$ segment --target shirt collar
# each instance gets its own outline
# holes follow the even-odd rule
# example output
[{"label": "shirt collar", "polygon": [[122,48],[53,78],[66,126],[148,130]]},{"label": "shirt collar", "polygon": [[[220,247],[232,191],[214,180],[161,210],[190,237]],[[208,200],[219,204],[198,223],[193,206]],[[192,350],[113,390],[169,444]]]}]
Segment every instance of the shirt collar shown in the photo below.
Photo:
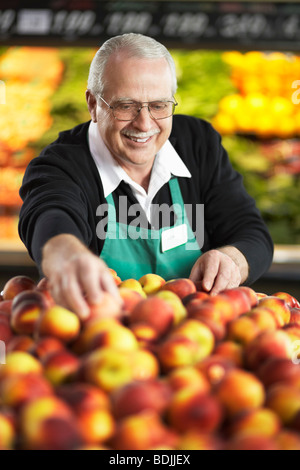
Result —
[{"label": "shirt collar", "polygon": [[[103,187],[105,198],[117,188],[122,180],[132,186],[136,191],[143,190],[139,185],[132,180],[129,176],[119,165],[112,156],[109,150],[106,146],[100,134],[96,123],[91,121],[89,126],[88,137],[90,151],[99,171]],[[155,180],[157,187],[157,178],[161,179],[161,186],[168,181],[172,175],[180,177],[186,177],[191,178],[191,174],[186,166],[172,145],[168,139],[156,155],[150,181],[151,188],[151,180]]]}]

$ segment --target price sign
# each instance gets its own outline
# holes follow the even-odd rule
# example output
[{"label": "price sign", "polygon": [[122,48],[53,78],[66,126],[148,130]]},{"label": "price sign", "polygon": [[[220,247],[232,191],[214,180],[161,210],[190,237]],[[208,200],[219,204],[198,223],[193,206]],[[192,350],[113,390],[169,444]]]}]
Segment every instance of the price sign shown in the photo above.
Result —
[{"label": "price sign", "polygon": [[[300,5],[296,3],[257,2],[169,1],[103,1],[89,0],[85,2],[78,0],[44,1],[41,8],[27,7],[24,1],[19,2],[19,7],[11,8],[8,1],[3,0],[0,9],[0,44],[36,44],[37,40],[40,45],[87,45],[96,46],[109,37],[129,32],[135,32],[155,37],[169,47],[182,46],[180,47],[251,48],[261,49],[268,48],[280,50],[300,50]],[[16,0],[13,5],[18,5]]]}]

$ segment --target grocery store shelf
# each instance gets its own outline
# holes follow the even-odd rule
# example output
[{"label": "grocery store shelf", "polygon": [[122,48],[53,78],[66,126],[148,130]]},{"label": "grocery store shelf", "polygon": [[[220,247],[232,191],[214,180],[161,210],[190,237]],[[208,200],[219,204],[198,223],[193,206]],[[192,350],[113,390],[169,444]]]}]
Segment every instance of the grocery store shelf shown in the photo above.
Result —
[{"label": "grocery store shelf", "polygon": [[278,264],[287,263],[291,264],[295,264],[300,263],[300,246],[296,245],[275,245],[274,256],[273,263]]},{"label": "grocery store shelf", "polygon": [[2,239],[0,242],[0,266],[18,266],[22,267],[31,266],[35,266],[35,264],[29,255],[24,245],[21,241],[17,240],[6,240]]}]

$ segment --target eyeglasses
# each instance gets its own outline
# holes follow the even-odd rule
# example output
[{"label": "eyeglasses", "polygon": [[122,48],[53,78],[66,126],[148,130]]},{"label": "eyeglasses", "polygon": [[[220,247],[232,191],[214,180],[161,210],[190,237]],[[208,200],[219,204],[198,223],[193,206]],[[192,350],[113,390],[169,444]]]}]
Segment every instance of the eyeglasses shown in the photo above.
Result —
[{"label": "eyeglasses", "polygon": [[114,118],[120,121],[132,121],[138,116],[140,112],[143,107],[147,107],[150,115],[152,119],[157,120],[168,118],[174,114],[175,108],[178,104],[176,101],[156,101],[140,103],[135,101],[127,101],[119,102],[113,106],[109,105],[101,96],[99,96],[102,101],[112,110]]}]

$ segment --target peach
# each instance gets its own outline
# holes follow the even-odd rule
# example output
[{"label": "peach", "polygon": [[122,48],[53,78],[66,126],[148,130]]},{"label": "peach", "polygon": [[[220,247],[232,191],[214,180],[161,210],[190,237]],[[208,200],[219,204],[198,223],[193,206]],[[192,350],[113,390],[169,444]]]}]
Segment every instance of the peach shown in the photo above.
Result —
[{"label": "peach", "polygon": [[291,358],[291,353],[292,341],[288,334],[282,330],[266,330],[260,334],[245,346],[244,353],[245,363],[247,367],[255,371],[263,362],[271,357]]},{"label": "peach", "polygon": [[281,422],[279,418],[276,413],[268,408],[260,407],[262,408],[253,409],[237,415],[238,416],[233,417],[226,432],[232,437],[235,436],[245,436],[256,435],[267,436],[272,437],[277,435],[281,428]]},{"label": "peach", "polygon": [[175,316],[173,307],[165,300],[158,297],[155,295],[147,298],[138,303],[129,316],[128,321],[130,326],[140,323],[151,325],[160,335],[164,335],[170,330],[173,325]]},{"label": "peach", "polygon": [[217,385],[215,389],[215,395],[225,408],[228,415],[232,417],[238,413],[261,407],[264,403],[265,399],[265,391],[263,385],[259,379],[253,373],[237,368],[227,371],[223,378]]},{"label": "peach", "polygon": [[226,289],[219,294],[217,295],[222,295],[222,297],[224,296],[231,302],[234,313],[232,314],[235,315],[229,319],[232,319],[241,315],[242,314],[247,313],[251,308],[251,302],[248,295],[247,294],[244,290],[239,287],[231,289]]},{"label": "peach", "polygon": [[156,351],[159,362],[162,370],[166,373],[178,367],[194,365],[200,360],[199,347],[197,342],[187,337],[183,336],[174,336],[172,337],[168,337],[162,342],[158,345]]},{"label": "peach", "polygon": [[197,343],[198,347],[198,351],[197,356],[199,360],[203,359],[211,354],[215,345],[215,341],[214,336],[212,332],[208,326],[202,322],[197,320],[188,318],[179,325],[170,333],[170,337],[185,337]]},{"label": "peach", "polygon": [[138,280],[141,285],[145,294],[148,296],[149,295],[155,294],[165,283],[165,279],[158,275],[153,273],[149,273],[144,275]]},{"label": "peach", "polygon": [[0,341],[5,342],[3,343],[8,344],[11,339],[13,338],[14,334],[14,333],[9,324],[7,320],[4,320],[0,319]]},{"label": "peach", "polygon": [[77,373],[79,369],[80,362],[79,358],[67,350],[60,350],[51,353],[44,357],[42,363],[44,370],[44,375],[53,386],[57,386],[61,384],[66,382],[71,381],[75,378]]},{"label": "peach", "polygon": [[261,292],[256,292],[256,294],[258,301],[263,298],[267,297],[269,296],[265,293]]},{"label": "peach", "polygon": [[284,299],[277,297],[273,296],[270,296],[260,299],[258,305],[261,306],[269,308],[276,314],[281,318],[280,326],[283,326],[285,324],[289,323],[290,319],[290,310],[287,303],[286,303]]},{"label": "peach", "polygon": [[52,336],[64,342],[64,343],[68,343],[75,340],[79,335],[81,326],[80,321],[77,315],[69,310],[63,307],[56,305],[46,310],[41,317],[38,326],[38,333],[42,336]]},{"label": "peach", "polygon": [[113,437],[115,430],[115,421],[113,417],[111,412],[106,408],[89,408],[78,411],[76,415],[76,424],[82,440],[84,444],[97,445],[106,441]]},{"label": "peach", "polygon": [[27,374],[22,374],[10,375],[3,380],[0,387],[0,396],[4,405],[18,409],[26,403],[32,400],[36,400],[38,398],[48,396],[53,394],[53,388],[43,375],[29,373]]},{"label": "peach", "polygon": [[210,384],[204,373],[199,370],[194,366],[183,366],[174,369],[169,372],[166,377],[166,381],[174,392],[184,389],[195,389],[200,392],[205,393],[209,393],[211,388]]},{"label": "peach", "polygon": [[195,299],[189,302],[187,306],[187,314],[188,318],[199,319],[197,320],[207,319],[215,321],[219,324],[223,324],[223,319],[222,310],[215,306],[213,302],[211,302],[212,298],[205,300],[199,300]]},{"label": "peach", "polygon": [[21,411],[19,422],[20,422],[20,430],[22,438],[22,448],[25,450],[71,450],[79,446],[82,442],[77,430],[75,417],[68,405],[57,397],[53,395],[54,396],[42,397],[25,404]]},{"label": "peach", "polygon": [[294,341],[296,345],[298,340],[300,340],[300,325],[296,324],[286,324],[288,325],[284,325],[281,329],[288,334],[292,341],[293,343]]},{"label": "peach", "polygon": [[38,358],[38,359],[42,361],[47,355],[57,351],[65,350],[65,345],[62,341],[57,338],[50,336],[45,336],[36,340],[32,346],[31,351],[30,349],[31,354]]},{"label": "peach", "polygon": [[101,348],[88,353],[82,360],[82,361],[79,373],[79,378],[86,382],[99,387],[103,390],[109,393],[115,389],[129,382],[133,379],[133,375],[131,363],[124,351],[118,350],[111,348]]},{"label": "peach", "polygon": [[90,344],[93,340],[98,334],[111,328],[114,328],[122,324],[119,319],[113,318],[95,318],[86,321],[82,326],[79,336],[72,343],[71,348],[75,353],[80,355],[87,351],[88,351]]},{"label": "peach", "polygon": [[3,298],[3,300],[10,300],[14,298],[17,294],[23,291],[29,290],[33,290],[36,286],[36,284],[34,280],[27,276],[23,275],[18,275],[11,278],[5,283],[2,294]]},{"label": "peach", "polygon": [[178,279],[173,279],[168,281],[162,286],[160,290],[168,290],[173,292],[181,299],[182,299],[188,295],[193,293],[196,292],[196,287],[194,283],[191,279],[187,278],[176,278]]},{"label": "peach", "polygon": [[116,285],[119,286],[120,283],[122,282],[120,277],[119,277],[117,273],[114,269],[110,268],[109,269],[109,270],[113,278]]},{"label": "peach", "polygon": [[130,315],[135,306],[143,299],[145,298],[143,295],[136,291],[128,288],[129,287],[119,287],[119,293],[121,298],[123,302],[122,307],[122,316],[126,316]]},{"label": "peach", "polygon": [[217,321],[211,318],[199,317],[200,318],[195,318],[195,319],[200,321],[210,329],[213,334],[216,343],[222,342],[225,339],[226,335],[226,326],[220,322]]},{"label": "peach", "polygon": [[135,336],[138,342],[139,347],[145,348],[151,350],[155,349],[155,346],[159,339],[159,335],[155,329],[150,325],[141,323],[139,323],[131,326],[131,330]]},{"label": "peach", "polygon": [[236,342],[240,344],[245,345],[252,341],[260,332],[260,331],[257,325],[250,316],[246,315],[242,315],[234,319],[228,323],[227,328],[227,332],[226,339]]},{"label": "peach", "polygon": [[214,352],[215,355],[220,356],[230,361],[236,366],[241,368],[244,364],[243,353],[243,345],[239,344],[234,341],[228,340],[224,340],[216,345]]},{"label": "peach", "polygon": [[197,369],[205,376],[211,386],[216,386],[223,378],[228,371],[235,368],[235,364],[229,359],[214,353],[208,357],[201,361],[196,365]]},{"label": "peach", "polygon": [[277,297],[282,299],[286,302],[289,307],[294,308],[292,307],[300,308],[300,306],[299,302],[295,297],[290,294],[286,292],[277,292],[273,294],[272,293],[272,297]]},{"label": "peach", "polygon": [[11,351],[6,356],[6,363],[3,365],[0,364],[0,380],[12,375],[21,374],[34,373],[38,374],[42,374],[43,369],[41,363],[29,353],[22,351]]},{"label": "peach", "polygon": [[167,407],[172,393],[170,388],[167,383],[156,378],[143,381],[139,381],[135,380],[115,390],[111,395],[112,407],[113,413],[117,420],[121,419],[127,416],[135,414],[145,410],[151,410],[161,415],[163,414]]},{"label": "peach", "polygon": [[10,419],[4,412],[0,411],[0,450],[9,450],[13,449],[14,444],[16,440],[16,431],[14,426],[11,420]]},{"label": "peach", "polygon": [[182,302],[185,307],[187,307],[190,302],[198,301],[207,299],[209,298],[209,294],[206,292],[204,292],[196,291],[182,298]]},{"label": "peach", "polygon": [[135,351],[128,351],[127,354],[128,359],[130,362],[132,373],[132,380],[148,380],[157,378],[160,372],[160,365],[158,360],[155,354],[150,351],[146,349],[139,349]]},{"label": "peach", "polygon": [[290,359],[286,358],[275,357],[271,356],[267,361],[263,362],[259,368],[257,369],[256,374],[263,383],[267,389],[272,385],[277,383],[281,383],[293,386],[300,387],[300,370],[298,365],[293,363]]},{"label": "peach", "polygon": [[236,436],[230,440],[226,443],[225,450],[243,450],[247,451],[254,450],[268,450],[273,451],[280,450],[276,442],[275,437],[263,436],[259,433],[256,435],[246,435]]},{"label": "peach", "polygon": [[223,418],[223,409],[221,403],[213,396],[194,389],[183,389],[174,394],[170,402],[167,412],[167,419],[172,428],[181,433],[191,430],[210,433],[215,432],[221,425]]},{"label": "peach", "polygon": [[99,331],[91,340],[89,346],[87,347],[87,351],[91,351],[98,348],[103,347],[111,347],[122,350],[126,351],[130,351],[138,349],[138,342],[134,334],[130,329],[126,327],[121,324],[116,324],[115,328],[103,328],[103,331]]},{"label": "peach", "polygon": [[48,307],[55,305],[55,301],[52,296],[48,279],[44,277],[38,282],[38,283],[36,287],[36,291],[41,292],[43,295],[48,304]]},{"label": "peach", "polygon": [[101,298],[100,302],[93,304],[89,304],[90,313],[89,314],[88,319],[97,318],[117,318],[121,317],[121,313],[122,303],[115,297],[111,293],[107,292],[103,292]]},{"label": "peach", "polygon": [[124,280],[120,283],[118,287],[120,288],[124,288],[125,287],[132,290],[137,292],[144,298],[148,297],[147,296],[143,289],[143,288],[140,282],[137,280],[133,278],[129,278],[125,280]]},{"label": "peach", "polygon": [[103,408],[110,409],[111,403],[108,394],[102,390],[98,387],[87,383],[77,382],[75,383],[63,384],[56,387],[56,395],[61,399],[68,404],[75,413],[76,414],[83,410],[90,409],[99,409]]},{"label": "peach", "polygon": [[300,390],[297,388],[286,384],[281,383],[275,384],[268,388],[266,400],[266,406],[275,412],[280,418],[284,425],[288,426],[293,420],[300,409]]},{"label": "peach", "polygon": [[259,300],[256,293],[251,287],[247,286],[239,286],[238,289],[243,292],[247,295],[250,301],[250,305],[252,309],[254,307],[258,304],[258,300]]},{"label": "peach", "polygon": [[278,325],[278,323],[275,316],[274,315],[271,310],[265,307],[253,307],[255,308],[251,309],[249,313],[247,314],[251,319],[257,326],[260,331],[261,332],[267,330],[273,330],[277,329]]},{"label": "peach", "polygon": [[294,308],[290,308],[290,323],[293,324],[299,324],[300,326],[300,308],[292,307]]},{"label": "peach", "polygon": [[7,315],[8,316],[10,316],[11,312],[12,300],[13,299],[9,300],[3,301],[5,300],[0,301],[0,311],[1,315],[3,313]]},{"label": "peach", "polygon": [[0,311],[0,322],[4,323],[10,326],[10,317],[5,313],[1,313]]},{"label": "peach", "polygon": [[119,450],[152,450],[159,447],[162,448],[175,447],[178,441],[178,436],[164,424],[160,416],[156,413],[152,411],[147,410],[137,414],[126,417],[118,422],[115,434],[111,440],[112,449]]},{"label": "peach", "polygon": [[279,450],[300,450],[300,434],[290,429],[282,429],[277,435],[275,439],[277,444],[279,448]]},{"label": "peach", "polygon": [[23,291],[14,297],[12,304],[11,315],[11,326],[15,333],[23,335],[33,335],[35,332],[42,314],[47,310],[48,304],[43,294],[37,291]]},{"label": "peach", "polygon": [[14,336],[9,342],[7,346],[7,352],[18,351],[22,351],[30,353],[32,353],[32,347],[33,349],[35,343],[32,337],[27,335],[17,335],[19,336]]},{"label": "peach", "polygon": [[172,307],[174,312],[174,316],[173,325],[177,325],[183,321],[186,317],[187,313],[186,309],[178,295],[170,290],[159,290],[161,291],[157,292],[156,297],[165,300]]},{"label": "peach", "polygon": [[221,438],[216,434],[204,433],[193,429],[181,434],[180,433],[180,438],[179,442],[177,446],[177,450],[209,450],[207,451],[223,450],[224,444]]}]

